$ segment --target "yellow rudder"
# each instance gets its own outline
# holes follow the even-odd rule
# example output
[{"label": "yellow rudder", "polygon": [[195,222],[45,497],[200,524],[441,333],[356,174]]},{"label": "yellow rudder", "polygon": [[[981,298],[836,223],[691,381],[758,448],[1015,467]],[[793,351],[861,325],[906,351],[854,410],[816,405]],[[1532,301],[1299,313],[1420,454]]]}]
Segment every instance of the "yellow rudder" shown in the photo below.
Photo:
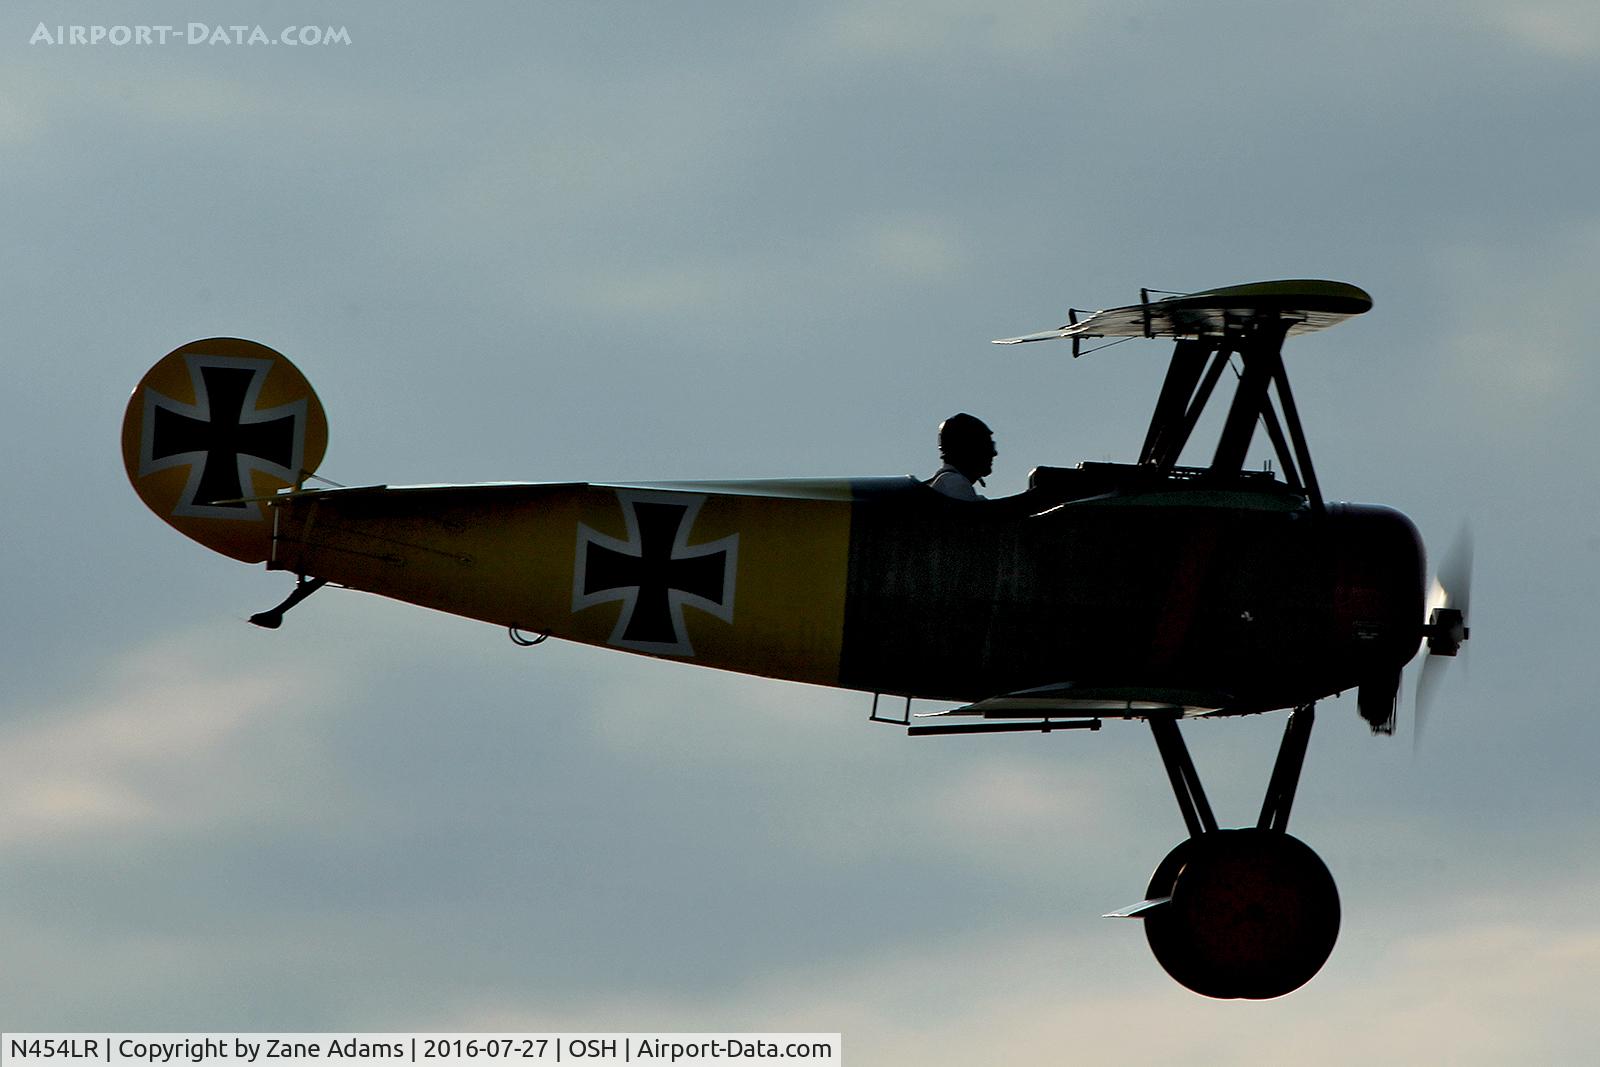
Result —
[{"label": "yellow rudder", "polygon": [[128,401],[122,432],[122,449],[127,476],[140,498],[162,520],[210,549],[247,563],[263,562],[271,554],[273,523],[264,499],[305,479],[321,461],[328,439],[324,409],[308,381],[286,357],[262,344],[235,338],[211,338],[192,342],[169,353],[146,373]]}]

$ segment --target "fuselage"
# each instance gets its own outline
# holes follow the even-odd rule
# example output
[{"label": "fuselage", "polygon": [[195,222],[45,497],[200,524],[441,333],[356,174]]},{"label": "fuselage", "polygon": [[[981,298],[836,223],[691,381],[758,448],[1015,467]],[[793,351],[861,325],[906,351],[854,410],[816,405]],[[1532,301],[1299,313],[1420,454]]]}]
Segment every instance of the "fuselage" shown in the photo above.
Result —
[{"label": "fuselage", "polygon": [[1319,514],[1280,483],[1259,474],[1217,481],[1183,472],[1157,477],[1138,467],[1090,465],[1036,471],[1029,492],[978,504],[950,500],[911,478],[608,485],[577,483],[358,489],[300,493],[278,499],[272,567],[521,630],[752,674],[907,696],[966,701],[1062,683],[1130,690],[1214,693],[1211,704],[1232,713],[1287,707],[1395,675],[1417,649],[1423,610],[1421,541],[1409,520],[1388,508],[1335,503]]},{"label": "fuselage", "polygon": [[[1397,671],[1416,652],[1422,609],[1423,564],[1420,540],[1407,518],[1387,508],[1337,503],[1318,516],[1278,483],[1246,480],[1223,486],[1168,481],[1114,488],[1040,509],[1024,495],[983,510],[866,502],[853,522],[843,685],[965,700],[1070,682],[1090,688],[1208,693],[1230,711],[1293,707]],[[1062,472],[1089,480],[1116,477],[1114,469]]]}]

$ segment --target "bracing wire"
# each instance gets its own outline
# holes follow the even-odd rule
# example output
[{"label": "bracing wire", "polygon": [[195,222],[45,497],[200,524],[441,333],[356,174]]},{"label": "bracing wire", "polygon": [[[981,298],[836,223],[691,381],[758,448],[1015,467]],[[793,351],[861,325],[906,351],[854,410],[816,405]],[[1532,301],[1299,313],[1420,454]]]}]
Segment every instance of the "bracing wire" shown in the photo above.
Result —
[{"label": "bracing wire", "polygon": [[301,485],[310,480],[316,480],[334,488],[348,488],[348,486],[313,472],[302,470],[300,481]]},{"label": "bracing wire", "polygon": [[1141,339],[1130,336],[1111,341],[1091,349],[1083,350],[1079,353],[1080,356],[1103,350],[1123,343],[1130,340]]}]

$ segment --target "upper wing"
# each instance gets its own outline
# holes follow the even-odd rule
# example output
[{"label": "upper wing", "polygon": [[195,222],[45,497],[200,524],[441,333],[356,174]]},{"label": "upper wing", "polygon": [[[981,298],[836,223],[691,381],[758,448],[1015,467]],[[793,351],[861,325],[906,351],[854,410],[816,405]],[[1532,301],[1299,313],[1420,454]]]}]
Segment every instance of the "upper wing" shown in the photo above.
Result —
[{"label": "upper wing", "polygon": [[1360,288],[1343,282],[1312,280],[1285,280],[1239,285],[1094,312],[1086,318],[1047,331],[996,340],[996,344],[1013,344],[1044,340],[1095,337],[1153,337],[1188,338],[1223,337],[1262,317],[1290,320],[1289,336],[1327,328],[1372,308],[1372,298]]}]

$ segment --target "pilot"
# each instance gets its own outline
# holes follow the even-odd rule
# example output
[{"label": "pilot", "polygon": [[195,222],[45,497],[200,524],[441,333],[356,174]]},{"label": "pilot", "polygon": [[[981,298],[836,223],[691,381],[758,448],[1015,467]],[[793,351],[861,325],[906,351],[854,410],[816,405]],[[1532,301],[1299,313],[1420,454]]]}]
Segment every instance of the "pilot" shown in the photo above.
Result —
[{"label": "pilot", "polygon": [[983,478],[992,472],[992,465],[997,452],[990,428],[978,418],[964,412],[953,415],[939,425],[939,452],[944,464],[928,483],[930,487],[956,500],[983,500],[974,488],[974,483],[983,484]]}]

